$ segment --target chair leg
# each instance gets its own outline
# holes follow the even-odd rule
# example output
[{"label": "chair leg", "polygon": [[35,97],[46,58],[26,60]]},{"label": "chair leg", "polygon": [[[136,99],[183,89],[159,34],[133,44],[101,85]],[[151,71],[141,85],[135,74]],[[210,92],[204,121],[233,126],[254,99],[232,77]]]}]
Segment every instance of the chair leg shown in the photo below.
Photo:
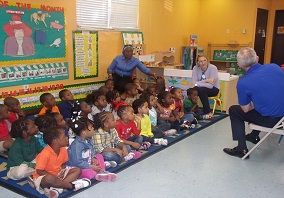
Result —
[{"label": "chair leg", "polygon": [[278,141],[278,144],[280,144],[283,138],[283,135],[281,135]]},{"label": "chair leg", "polygon": [[217,103],[216,99],[213,99],[214,102],[213,107],[212,113],[214,114],[216,107],[216,103]]},{"label": "chair leg", "polygon": [[280,126],[284,119],[284,117],[280,120],[279,121],[273,128],[271,128],[270,130],[256,145],[251,149],[249,151],[246,155],[242,157],[242,161],[243,160],[248,156],[249,156],[251,152],[255,150],[270,134],[276,129]]}]

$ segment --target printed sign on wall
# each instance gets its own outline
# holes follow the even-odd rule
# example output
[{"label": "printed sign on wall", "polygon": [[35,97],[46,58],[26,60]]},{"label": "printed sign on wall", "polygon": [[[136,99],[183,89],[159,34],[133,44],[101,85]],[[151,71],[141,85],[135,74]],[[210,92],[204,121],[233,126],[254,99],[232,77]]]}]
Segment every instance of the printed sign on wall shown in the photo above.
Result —
[{"label": "printed sign on wall", "polygon": [[74,79],[81,79],[86,78],[97,77],[98,75],[98,33],[95,31],[75,31],[73,33],[74,55]]}]

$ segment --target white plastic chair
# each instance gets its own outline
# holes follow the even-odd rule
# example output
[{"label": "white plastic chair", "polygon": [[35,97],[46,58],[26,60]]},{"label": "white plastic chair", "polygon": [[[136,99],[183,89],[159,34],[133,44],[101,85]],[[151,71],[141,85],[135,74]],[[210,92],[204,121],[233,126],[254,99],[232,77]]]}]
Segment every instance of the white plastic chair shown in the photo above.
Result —
[{"label": "white plastic chair", "polygon": [[250,123],[249,126],[249,128],[253,130],[257,130],[262,132],[266,132],[267,134],[251,149],[246,155],[242,157],[243,160],[261,144],[271,133],[282,135],[281,136],[279,140],[279,144],[284,134],[284,116],[283,116],[276,125],[272,128],[265,127]]}]

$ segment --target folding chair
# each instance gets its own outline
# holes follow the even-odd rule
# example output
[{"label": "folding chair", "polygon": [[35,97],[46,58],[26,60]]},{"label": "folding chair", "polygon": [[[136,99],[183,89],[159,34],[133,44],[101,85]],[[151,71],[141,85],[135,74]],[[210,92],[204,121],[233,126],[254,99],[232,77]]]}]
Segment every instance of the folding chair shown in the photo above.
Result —
[{"label": "folding chair", "polygon": [[221,107],[221,112],[223,110],[221,96],[221,92],[219,91],[217,95],[217,96],[212,97],[208,97],[208,99],[213,101],[213,106],[212,113],[214,114],[216,108],[216,104],[217,105]]},{"label": "folding chair", "polygon": [[253,130],[257,130],[262,132],[266,132],[267,134],[251,149],[246,155],[242,157],[243,160],[261,144],[271,133],[282,135],[281,136],[279,140],[279,144],[281,140],[283,135],[284,135],[284,115],[275,126],[272,128],[265,127],[253,124],[249,124],[249,128]]}]

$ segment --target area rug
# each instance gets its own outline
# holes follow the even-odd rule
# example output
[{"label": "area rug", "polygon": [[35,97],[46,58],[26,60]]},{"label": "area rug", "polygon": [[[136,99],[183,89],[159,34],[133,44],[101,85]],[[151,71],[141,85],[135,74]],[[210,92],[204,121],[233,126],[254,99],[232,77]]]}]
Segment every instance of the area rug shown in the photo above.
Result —
[{"label": "area rug", "polygon": [[[143,160],[152,155],[186,138],[219,121],[227,117],[229,115],[222,113],[215,113],[213,119],[207,120],[202,120],[193,128],[186,130],[179,131],[176,135],[167,137],[168,141],[168,146],[158,146],[154,145],[150,147],[147,151],[142,151],[142,157],[136,160],[131,160],[127,162],[122,163],[116,167],[108,170],[108,171],[116,173],[121,171],[130,166],[134,165],[135,163],[139,163],[139,161]],[[6,168],[7,162],[7,158],[0,156],[0,185],[21,195],[31,198],[45,198],[46,196],[39,193],[33,188],[29,185],[26,179],[15,181],[7,178],[7,173]],[[70,197],[86,189],[82,189],[76,192],[72,191],[64,191],[61,195],[60,193],[60,198]],[[90,187],[98,183],[95,179]]]}]

